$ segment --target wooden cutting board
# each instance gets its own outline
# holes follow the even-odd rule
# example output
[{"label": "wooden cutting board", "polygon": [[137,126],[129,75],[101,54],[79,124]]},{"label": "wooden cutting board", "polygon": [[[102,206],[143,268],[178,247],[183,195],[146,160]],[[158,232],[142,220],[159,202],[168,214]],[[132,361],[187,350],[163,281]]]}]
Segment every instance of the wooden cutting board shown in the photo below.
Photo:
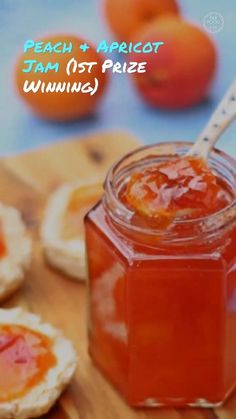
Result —
[{"label": "wooden cutting board", "polygon": [[87,353],[86,310],[85,285],[69,279],[47,267],[43,259],[38,234],[38,230],[43,210],[47,197],[54,188],[63,182],[73,180],[77,178],[86,179],[104,176],[109,166],[119,157],[137,146],[137,140],[130,136],[122,133],[113,133],[94,136],[82,141],[75,140],[60,142],[49,147],[21,155],[3,159],[0,163],[0,199],[5,203],[13,205],[20,209],[34,239],[34,254],[32,266],[27,276],[27,280],[22,288],[13,298],[6,302],[5,307],[12,307],[19,305],[38,313],[47,321],[64,330],[66,336],[72,339],[78,352],[79,360],[78,370],[73,382],[50,413],[44,417],[51,419],[179,419],[231,419],[236,418],[236,395],[229,400],[225,407],[214,412],[212,410],[188,409],[178,410],[172,409],[134,410],[128,407],[124,401],[93,365]]}]

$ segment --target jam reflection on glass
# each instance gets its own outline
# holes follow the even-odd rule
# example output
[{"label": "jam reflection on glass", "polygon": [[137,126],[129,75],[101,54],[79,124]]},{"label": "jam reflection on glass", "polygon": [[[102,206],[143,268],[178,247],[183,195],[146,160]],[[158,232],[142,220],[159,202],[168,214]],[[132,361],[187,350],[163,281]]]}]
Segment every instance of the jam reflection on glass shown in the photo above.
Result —
[{"label": "jam reflection on glass", "polygon": [[22,397],[35,386],[43,380],[49,369],[56,365],[56,358],[52,352],[50,339],[38,333],[24,327],[16,325],[0,325],[0,402],[7,402],[19,397]]},{"label": "jam reflection on glass", "polygon": [[176,406],[214,406],[220,404],[236,384],[236,216],[235,200],[236,180],[236,162],[224,153],[214,151],[209,162],[210,170],[201,159],[180,157],[185,154],[189,147],[186,143],[171,144],[176,152],[168,156],[163,144],[142,149],[124,158],[111,169],[106,180],[104,198],[86,217],[86,235],[88,260],[90,313],[89,338],[89,351],[96,364],[119,390],[132,406],[155,406],[159,405]]}]

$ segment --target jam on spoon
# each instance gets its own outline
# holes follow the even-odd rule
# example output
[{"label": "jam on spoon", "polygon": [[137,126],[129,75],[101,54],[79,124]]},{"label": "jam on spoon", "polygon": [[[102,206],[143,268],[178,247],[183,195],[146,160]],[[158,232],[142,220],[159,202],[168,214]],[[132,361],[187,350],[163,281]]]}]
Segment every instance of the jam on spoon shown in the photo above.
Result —
[{"label": "jam on spoon", "polygon": [[231,86],[222,100],[206,126],[196,141],[187,154],[153,166],[132,174],[125,188],[121,191],[120,196],[124,203],[130,207],[137,214],[158,220],[158,226],[166,227],[174,218],[182,217],[189,218],[199,218],[216,212],[222,209],[228,205],[232,198],[230,194],[216,176],[208,165],[207,160],[209,153],[222,133],[236,116],[236,80]]}]

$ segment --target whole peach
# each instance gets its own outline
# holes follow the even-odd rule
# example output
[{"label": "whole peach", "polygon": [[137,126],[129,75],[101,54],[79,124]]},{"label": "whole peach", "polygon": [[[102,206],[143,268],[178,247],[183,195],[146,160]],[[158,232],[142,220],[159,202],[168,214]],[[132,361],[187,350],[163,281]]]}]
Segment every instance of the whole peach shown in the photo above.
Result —
[{"label": "whole peach", "polygon": [[131,54],[130,59],[136,61],[147,61],[146,72],[142,74],[137,74],[133,75],[135,84],[142,98],[149,104],[155,107],[175,109],[183,108],[196,104],[206,97],[208,93],[216,70],[217,58],[216,50],[213,42],[206,32],[191,23],[175,17],[164,17],[151,23],[137,33],[135,37],[137,41],[163,41],[164,45],[161,46],[156,54]]},{"label": "whole peach", "polygon": [[131,39],[131,35],[145,24],[160,16],[170,13],[174,14],[178,14],[178,8],[176,0],[104,0],[105,15],[111,29],[118,40],[123,41],[127,41]]}]

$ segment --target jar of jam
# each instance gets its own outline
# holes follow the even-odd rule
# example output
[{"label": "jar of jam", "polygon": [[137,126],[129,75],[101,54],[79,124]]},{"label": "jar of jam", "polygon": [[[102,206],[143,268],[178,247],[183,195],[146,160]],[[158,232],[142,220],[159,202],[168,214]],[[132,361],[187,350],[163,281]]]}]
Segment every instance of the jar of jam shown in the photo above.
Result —
[{"label": "jar of jam", "polygon": [[[191,143],[162,143],[142,148],[124,157],[110,169],[105,182],[105,192],[103,198],[88,214],[85,220],[89,283],[89,352],[95,363],[132,406],[216,406],[221,404],[236,384],[236,203],[235,199],[236,183],[236,161],[219,150],[213,150],[208,162],[221,188],[220,196],[227,200],[223,207],[211,213],[211,199],[199,217],[179,216],[161,225],[143,215],[132,210],[124,200],[125,192],[134,173],[139,174],[148,169],[186,154]],[[193,189],[193,200],[198,198],[198,188]]]}]

